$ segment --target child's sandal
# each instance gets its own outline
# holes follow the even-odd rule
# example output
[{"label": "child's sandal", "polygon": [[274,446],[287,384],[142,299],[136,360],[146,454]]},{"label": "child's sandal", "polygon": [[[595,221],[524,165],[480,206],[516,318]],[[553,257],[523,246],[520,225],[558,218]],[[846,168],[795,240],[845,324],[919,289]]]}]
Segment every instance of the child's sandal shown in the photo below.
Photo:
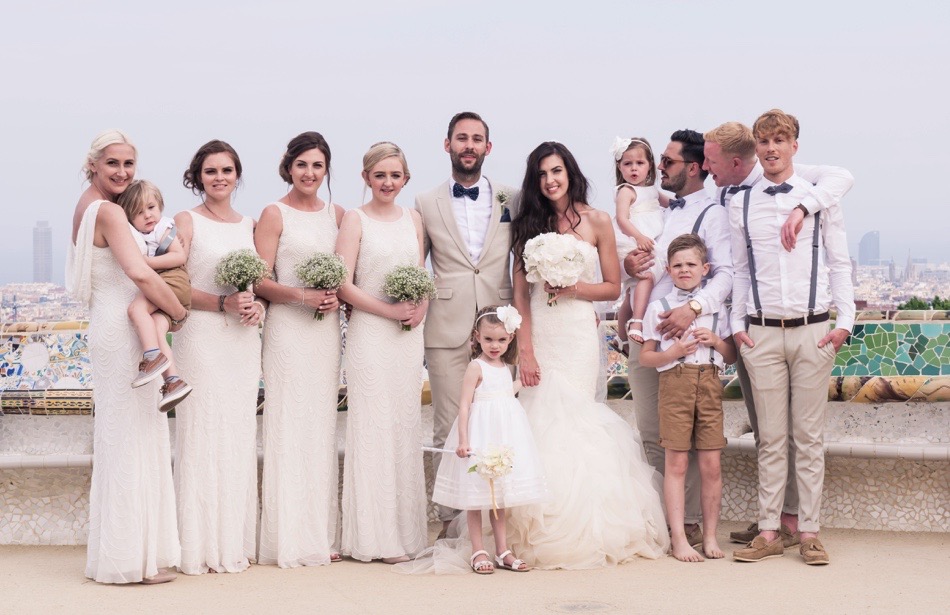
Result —
[{"label": "child's sandal", "polygon": [[[485,575],[494,573],[494,566],[491,561],[488,552],[484,550],[474,552],[470,559],[470,566],[475,573]],[[477,557],[484,555],[485,559],[478,562],[475,561]]]},{"label": "child's sandal", "polygon": [[[632,319],[627,320],[626,327],[628,340],[642,345],[644,341],[642,330],[643,320],[641,319]],[[640,324],[641,329],[631,328],[631,324]]]},{"label": "child's sandal", "polygon": [[[514,559],[510,565],[505,564],[504,558],[511,555],[513,555],[510,549],[495,557],[496,559],[497,567],[517,572],[528,572],[530,569],[522,559]],[[525,566],[523,569],[522,566]]]}]

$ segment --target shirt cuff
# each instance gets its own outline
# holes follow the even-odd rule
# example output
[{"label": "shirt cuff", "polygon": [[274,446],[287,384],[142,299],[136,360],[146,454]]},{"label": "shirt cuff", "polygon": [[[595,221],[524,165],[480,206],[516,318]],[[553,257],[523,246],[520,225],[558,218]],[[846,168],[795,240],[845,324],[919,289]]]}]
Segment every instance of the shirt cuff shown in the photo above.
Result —
[{"label": "shirt cuff", "polygon": [[809,214],[815,214],[821,210],[821,205],[815,197],[808,195],[803,198],[800,203],[804,208],[808,210]]}]

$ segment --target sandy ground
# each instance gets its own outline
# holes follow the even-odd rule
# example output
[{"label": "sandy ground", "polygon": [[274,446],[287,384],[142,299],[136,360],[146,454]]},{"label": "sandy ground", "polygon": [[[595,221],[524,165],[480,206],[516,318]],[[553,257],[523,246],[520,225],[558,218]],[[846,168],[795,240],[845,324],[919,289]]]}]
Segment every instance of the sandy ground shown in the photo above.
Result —
[{"label": "sandy ground", "polygon": [[[782,558],[749,565],[723,560],[687,565],[668,557],[658,561],[638,560],[615,568],[586,571],[533,571],[524,575],[501,570],[486,578],[474,575],[405,577],[384,564],[347,561],[327,567],[282,570],[271,566],[253,566],[246,573],[178,577],[177,581],[161,586],[103,586],[83,578],[85,548],[0,546],[0,613],[163,613],[318,613],[351,614],[386,613],[464,614],[473,613],[770,613],[947,613],[950,608],[950,534],[873,532],[829,529],[822,533],[833,563],[825,567],[806,567],[795,549]],[[722,538],[742,524],[724,523],[719,533]]]}]

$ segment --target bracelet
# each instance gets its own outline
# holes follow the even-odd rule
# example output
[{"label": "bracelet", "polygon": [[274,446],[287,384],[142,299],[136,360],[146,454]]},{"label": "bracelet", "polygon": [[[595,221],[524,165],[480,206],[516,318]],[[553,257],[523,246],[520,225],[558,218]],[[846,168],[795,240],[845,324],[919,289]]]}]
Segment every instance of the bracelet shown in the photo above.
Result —
[{"label": "bracelet", "polygon": [[255,300],[254,299],[253,303],[261,307],[261,319],[262,321],[266,313],[266,308],[262,302]]},{"label": "bracelet", "polygon": [[186,310],[185,315],[180,319],[176,319],[169,317],[170,323],[173,327],[180,327],[187,319],[190,314],[188,310]]},{"label": "bracelet", "polygon": [[572,286],[573,292],[571,298],[576,299],[577,297],[577,288],[576,284]]},{"label": "bracelet", "polygon": [[225,310],[225,305],[226,295],[219,295],[218,300],[218,311],[220,312],[224,312]]},{"label": "bracelet", "polygon": [[300,288],[301,294],[301,298],[298,304],[301,307],[305,307],[305,292],[304,288]]},{"label": "bracelet", "polygon": [[801,210],[806,217],[810,214],[809,210],[803,205],[802,204],[798,204],[795,208]]}]

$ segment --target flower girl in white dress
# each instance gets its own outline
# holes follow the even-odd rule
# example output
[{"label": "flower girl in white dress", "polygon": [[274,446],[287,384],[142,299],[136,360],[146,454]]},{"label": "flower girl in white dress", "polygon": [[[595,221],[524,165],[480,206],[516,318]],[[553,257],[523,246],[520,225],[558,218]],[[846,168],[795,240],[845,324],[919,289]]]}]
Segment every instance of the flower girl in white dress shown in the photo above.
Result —
[{"label": "flower girl in white dress", "polygon": [[[506,539],[505,508],[542,502],[548,497],[541,463],[525,412],[516,398],[510,367],[517,359],[517,347],[514,334],[521,322],[521,317],[513,306],[491,306],[478,311],[472,331],[473,359],[467,369],[463,380],[459,414],[446,440],[446,450],[455,450],[456,456],[446,455],[439,467],[432,500],[449,507],[467,511],[467,520],[473,552],[469,565],[478,574],[492,574],[495,566],[519,572],[527,572],[528,566],[508,549]],[[496,565],[492,563],[483,547],[482,510],[487,510],[495,541]]]}]

